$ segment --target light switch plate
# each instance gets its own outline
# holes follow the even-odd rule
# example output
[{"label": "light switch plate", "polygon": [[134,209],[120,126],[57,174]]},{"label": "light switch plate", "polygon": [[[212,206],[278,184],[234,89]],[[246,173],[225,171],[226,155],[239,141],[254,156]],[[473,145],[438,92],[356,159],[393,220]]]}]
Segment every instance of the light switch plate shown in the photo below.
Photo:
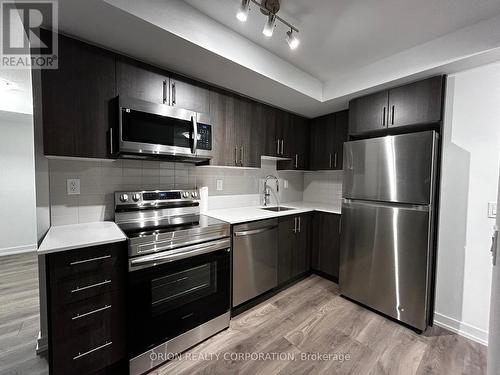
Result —
[{"label": "light switch plate", "polygon": [[288,184],[289,186],[288,181],[286,178],[284,181],[284,189],[288,189]]},{"label": "light switch plate", "polygon": [[217,179],[216,182],[216,190],[218,191],[222,191],[223,189],[223,180],[221,179]]},{"label": "light switch plate", "polygon": [[67,194],[70,195],[79,195],[80,193],[80,179],[67,179]]},{"label": "light switch plate", "polygon": [[496,218],[497,212],[497,203],[495,202],[489,202],[488,205],[488,218]]}]

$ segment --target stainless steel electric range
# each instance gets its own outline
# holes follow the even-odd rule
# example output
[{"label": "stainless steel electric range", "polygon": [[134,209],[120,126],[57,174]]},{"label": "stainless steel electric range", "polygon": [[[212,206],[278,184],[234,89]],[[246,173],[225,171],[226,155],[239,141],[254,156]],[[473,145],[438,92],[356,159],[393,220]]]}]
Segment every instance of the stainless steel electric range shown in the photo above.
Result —
[{"label": "stainless steel electric range", "polygon": [[174,355],[191,347],[229,326],[230,314],[230,224],[200,214],[198,190],[171,190],[167,191],[136,191],[115,193],[115,221],[128,237],[129,262],[128,267],[128,345],[131,374],[141,374],[159,365]]}]

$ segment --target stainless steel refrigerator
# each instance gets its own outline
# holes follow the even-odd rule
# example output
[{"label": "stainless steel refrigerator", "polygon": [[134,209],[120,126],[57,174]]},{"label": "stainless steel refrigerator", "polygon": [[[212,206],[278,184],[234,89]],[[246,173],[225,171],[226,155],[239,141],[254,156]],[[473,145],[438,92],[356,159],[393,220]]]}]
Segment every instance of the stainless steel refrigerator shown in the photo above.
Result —
[{"label": "stainless steel refrigerator", "polygon": [[418,330],[424,331],[429,323],[433,262],[433,226],[438,134],[432,131],[345,142],[345,159],[342,212],[341,252],[339,284],[342,295],[398,320]]}]

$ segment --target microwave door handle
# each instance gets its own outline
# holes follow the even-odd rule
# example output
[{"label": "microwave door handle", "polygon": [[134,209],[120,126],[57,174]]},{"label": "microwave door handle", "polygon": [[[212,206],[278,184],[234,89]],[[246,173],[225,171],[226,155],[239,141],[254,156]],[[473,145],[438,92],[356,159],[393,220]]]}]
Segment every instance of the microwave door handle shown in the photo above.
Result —
[{"label": "microwave door handle", "polygon": [[198,134],[197,123],[196,119],[196,115],[194,115],[190,118],[192,119],[193,133],[193,142],[192,153],[195,154],[196,154],[197,150]]}]

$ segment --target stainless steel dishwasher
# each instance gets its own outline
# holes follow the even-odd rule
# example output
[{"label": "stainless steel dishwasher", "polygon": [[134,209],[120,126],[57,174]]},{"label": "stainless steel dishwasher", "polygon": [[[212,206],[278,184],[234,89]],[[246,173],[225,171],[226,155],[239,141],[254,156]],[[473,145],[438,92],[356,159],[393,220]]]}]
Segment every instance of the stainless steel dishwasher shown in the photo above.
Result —
[{"label": "stainless steel dishwasher", "polygon": [[237,306],[277,286],[278,242],[278,219],[270,219],[238,225],[233,227],[233,296],[232,307]]}]

